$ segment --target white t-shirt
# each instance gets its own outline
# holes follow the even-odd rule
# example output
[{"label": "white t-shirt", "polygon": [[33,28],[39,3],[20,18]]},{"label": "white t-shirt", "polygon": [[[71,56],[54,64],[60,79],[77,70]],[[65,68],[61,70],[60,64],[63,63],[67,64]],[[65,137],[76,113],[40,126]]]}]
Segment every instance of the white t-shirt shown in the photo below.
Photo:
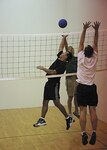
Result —
[{"label": "white t-shirt", "polygon": [[93,56],[90,58],[85,57],[84,52],[84,50],[83,50],[79,52],[78,55],[78,60],[77,75],[77,82],[82,84],[91,85],[94,83],[94,79],[96,71],[96,65],[98,58],[98,54],[95,50]]}]

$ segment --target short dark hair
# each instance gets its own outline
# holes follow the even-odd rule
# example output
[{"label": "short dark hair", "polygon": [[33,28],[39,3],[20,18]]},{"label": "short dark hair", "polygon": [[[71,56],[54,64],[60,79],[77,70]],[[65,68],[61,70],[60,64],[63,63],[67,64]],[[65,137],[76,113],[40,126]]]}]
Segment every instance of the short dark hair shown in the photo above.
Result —
[{"label": "short dark hair", "polygon": [[59,51],[57,55],[58,59],[60,56],[63,52],[64,51]]},{"label": "short dark hair", "polygon": [[71,52],[67,51],[67,61],[70,61],[71,60],[73,55],[72,54]]},{"label": "short dark hair", "polygon": [[87,45],[84,50],[85,57],[89,57],[88,58],[92,57],[93,53],[93,51],[94,51],[92,46],[88,45]]}]

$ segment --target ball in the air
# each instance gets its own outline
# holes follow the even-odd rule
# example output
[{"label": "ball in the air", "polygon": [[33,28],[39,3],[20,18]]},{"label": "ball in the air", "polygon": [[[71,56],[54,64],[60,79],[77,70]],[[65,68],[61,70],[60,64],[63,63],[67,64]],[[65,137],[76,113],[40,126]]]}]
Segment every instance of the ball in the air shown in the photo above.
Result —
[{"label": "ball in the air", "polygon": [[66,19],[63,19],[59,20],[58,24],[60,28],[65,28],[67,25],[67,20]]}]

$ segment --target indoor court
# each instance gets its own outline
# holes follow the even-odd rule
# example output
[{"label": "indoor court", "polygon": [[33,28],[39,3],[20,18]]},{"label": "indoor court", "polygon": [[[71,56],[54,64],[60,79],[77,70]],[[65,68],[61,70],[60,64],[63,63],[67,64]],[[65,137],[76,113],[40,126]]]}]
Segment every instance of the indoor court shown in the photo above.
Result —
[{"label": "indoor court", "polygon": [[[0,150],[107,150],[107,0],[17,0],[0,0]],[[66,122],[65,118],[59,110],[54,106],[52,101],[50,102],[47,114],[45,118],[47,125],[39,127],[33,127],[34,124],[41,115],[41,112],[43,97],[44,86],[48,77],[51,78],[61,77],[60,84],[61,82],[60,91],[60,101],[66,109],[68,118],[71,115],[68,113],[67,102],[68,98],[65,81],[66,81],[66,76],[71,76],[75,74],[71,73],[66,74],[50,75],[46,76],[46,72],[42,70],[37,69],[38,66],[43,66],[47,68],[56,60],[58,52],[59,45],[63,36],[65,35],[69,46],[74,47],[74,56],[77,57],[79,44],[83,27],[83,23],[91,22],[91,26],[86,33],[84,45],[93,45],[93,41],[94,33],[93,26],[97,21],[101,23],[99,30],[98,47],[98,60],[96,68],[95,84],[97,85],[98,99],[97,114],[98,118],[97,139],[95,145],[83,145],[81,138],[81,131],[79,119],[74,116],[75,120],[69,130],[66,130]],[[88,135],[88,141],[89,141],[92,133],[92,129],[90,121],[89,111],[88,109],[86,130]],[[64,48],[64,53],[66,50],[66,45]],[[73,102],[73,113],[74,109],[74,100]]]},{"label": "indoor court", "polygon": [[[56,107],[49,107],[49,110],[46,117],[47,125],[45,126],[40,127],[36,128],[33,127],[33,123],[37,120],[40,114],[41,108],[30,108],[22,109],[2,110],[0,112],[0,150],[107,150],[107,124],[101,121],[98,122],[97,137],[97,141],[95,145],[91,145],[87,144],[87,146],[82,145],[81,143],[81,139],[79,121],[76,117],[75,120],[76,120],[72,125],[72,127],[68,130],[65,129],[66,127],[65,121],[63,116]],[[89,137],[90,139],[91,129],[90,123],[88,119],[87,129]]]}]

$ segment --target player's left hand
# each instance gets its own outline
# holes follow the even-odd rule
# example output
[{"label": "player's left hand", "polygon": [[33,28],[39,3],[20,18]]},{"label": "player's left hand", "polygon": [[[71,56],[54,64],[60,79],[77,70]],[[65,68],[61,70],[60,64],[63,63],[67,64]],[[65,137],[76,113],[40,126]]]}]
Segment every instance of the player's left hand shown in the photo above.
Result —
[{"label": "player's left hand", "polygon": [[43,70],[45,68],[42,66],[37,66],[37,69]]}]

